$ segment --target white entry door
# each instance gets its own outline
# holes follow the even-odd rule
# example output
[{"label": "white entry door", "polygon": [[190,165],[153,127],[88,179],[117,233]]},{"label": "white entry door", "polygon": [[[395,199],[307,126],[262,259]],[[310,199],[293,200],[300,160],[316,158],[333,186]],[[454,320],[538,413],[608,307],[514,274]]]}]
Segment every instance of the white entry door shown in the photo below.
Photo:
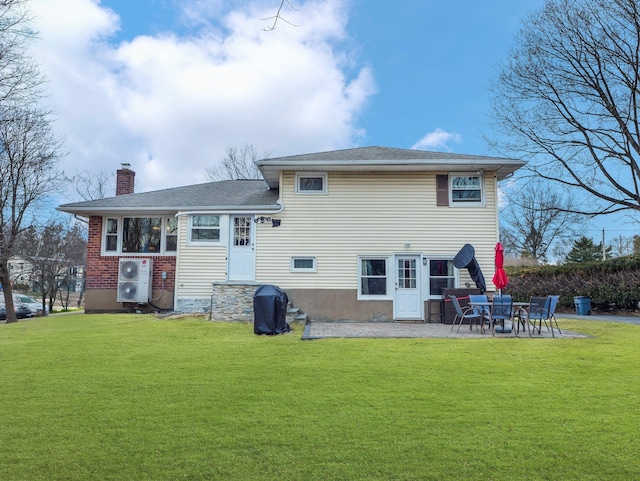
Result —
[{"label": "white entry door", "polygon": [[228,280],[241,281],[251,281],[255,280],[255,236],[253,218],[252,216],[231,216],[230,223],[230,236],[228,260]]},{"label": "white entry door", "polygon": [[396,256],[396,276],[394,306],[394,318],[400,320],[414,320],[423,319],[423,303],[421,294],[420,277],[420,256],[407,255],[403,256]]}]

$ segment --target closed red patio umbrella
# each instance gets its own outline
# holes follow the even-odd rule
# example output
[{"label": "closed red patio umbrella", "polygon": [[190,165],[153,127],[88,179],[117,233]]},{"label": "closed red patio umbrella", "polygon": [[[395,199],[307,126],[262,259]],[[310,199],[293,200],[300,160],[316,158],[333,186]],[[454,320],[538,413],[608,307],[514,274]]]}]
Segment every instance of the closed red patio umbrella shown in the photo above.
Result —
[{"label": "closed red patio umbrella", "polygon": [[493,277],[492,281],[500,293],[503,288],[507,286],[508,282],[508,278],[505,271],[503,267],[504,261],[504,250],[502,245],[499,241],[495,247],[495,273]]}]

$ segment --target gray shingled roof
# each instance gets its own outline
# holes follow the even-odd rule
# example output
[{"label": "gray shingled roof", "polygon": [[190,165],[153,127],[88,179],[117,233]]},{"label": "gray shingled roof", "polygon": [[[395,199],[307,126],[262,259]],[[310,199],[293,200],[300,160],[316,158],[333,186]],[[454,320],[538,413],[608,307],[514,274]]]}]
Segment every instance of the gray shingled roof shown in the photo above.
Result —
[{"label": "gray shingled roof", "polygon": [[495,173],[500,181],[527,163],[522,160],[465,154],[382,147],[375,146],[298,155],[260,160],[256,162],[266,180],[273,189],[278,186],[280,172],[285,170],[308,171],[316,170],[325,171],[400,171],[458,172],[482,170]]},{"label": "gray shingled roof", "polygon": [[270,190],[263,180],[228,180],[222,181],[119,196],[90,201],[64,204],[59,206],[58,210],[74,214],[85,215],[113,212],[131,212],[135,211],[154,212],[167,212],[191,210],[239,210],[266,211],[278,208],[278,190]]},{"label": "gray shingled roof", "polygon": [[[494,161],[498,159],[493,157],[454,153],[426,151],[413,149],[392,148],[386,147],[373,146],[371,147],[365,147],[330,151],[264,159],[257,163],[301,162],[308,161],[334,162],[332,161],[378,161],[433,160],[473,160],[484,159]],[[499,159],[502,160],[514,160],[512,159]]]}]

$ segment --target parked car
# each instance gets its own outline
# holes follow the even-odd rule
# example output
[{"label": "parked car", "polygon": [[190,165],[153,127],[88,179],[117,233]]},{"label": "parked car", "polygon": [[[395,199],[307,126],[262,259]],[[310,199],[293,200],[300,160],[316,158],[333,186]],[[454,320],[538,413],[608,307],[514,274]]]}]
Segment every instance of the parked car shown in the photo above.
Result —
[{"label": "parked car", "polygon": [[[14,304],[23,304],[27,306],[30,310],[34,317],[38,315],[38,311],[42,312],[42,302],[34,299],[26,295],[22,294],[14,293],[13,298],[14,300]],[[49,311],[48,306],[45,306],[45,312],[48,314]]]},{"label": "parked car", "polygon": [[[14,307],[17,319],[22,319],[27,318],[35,316],[34,315],[28,306],[20,303],[15,303]],[[5,304],[0,304],[0,320],[6,320],[7,318],[6,308]]]}]

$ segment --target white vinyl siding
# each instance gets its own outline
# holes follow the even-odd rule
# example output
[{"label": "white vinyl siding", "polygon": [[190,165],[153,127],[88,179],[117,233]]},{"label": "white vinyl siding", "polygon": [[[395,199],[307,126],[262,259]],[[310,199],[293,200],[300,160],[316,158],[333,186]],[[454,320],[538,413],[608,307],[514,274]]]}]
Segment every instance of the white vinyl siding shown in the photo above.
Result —
[{"label": "white vinyl siding", "polygon": [[[429,259],[451,259],[465,243],[474,245],[477,258],[490,290],[494,266],[494,249],[498,236],[495,177],[484,173],[485,207],[436,207],[436,174],[411,172],[403,173],[329,173],[327,181],[331,186],[330,193],[322,196],[305,196],[295,194],[296,173],[290,172],[282,175],[280,190],[284,211],[269,216],[281,222],[277,228],[266,222],[256,224],[256,283],[274,284],[284,289],[349,289],[359,293],[360,282],[360,259],[387,257],[397,254],[419,254]],[[223,245],[187,245],[189,216],[179,216],[179,236],[176,291],[177,298],[208,298],[211,294],[211,282],[227,280],[228,230],[228,216],[221,215]],[[292,258],[308,258],[314,256],[314,271],[292,270]],[[459,284],[462,288],[467,283],[476,286],[463,268],[459,273]],[[423,290],[428,291],[427,266],[422,265]],[[387,296],[393,296],[393,285],[388,288]],[[404,247],[408,240],[410,248]]]},{"label": "white vinyl siding", "polygon": [[[178,255],[176,269],[176,298],[181,299],[190,298],[199,299],[211,297],[213,281],[225,281],[227,277],[227,242],[216,245],[194,245],[188,243],[188,235],[191,223],[189,216],[178,216]],[[228,236],[228,216],[221,216],[222,232],[220,238],[224,241]]]},{"label": "white vinyl siding", "polygon": [[[282,174],[280,189],[284,210],[273,217],[281,220],[281,226],[274,228],[270,225],[257,225],[256,256],[256,282],[277,284],[282,288],[358,289],[358,257],[373,254],[387,254],[420,253],[424,256],[435,254],[452,258],[464,244],[469,243],[476,247],[476,257],[489,284],[493,270],[493,250],[498,238],[495,177],[485,174],[485,207],[436,207],[436,174],[417,172],[395,173],[384,172],[366,173],[329,172],[327,182],[331,185],[330,194],[323,196],[303,196],[295,194],[296,173],[290,172]],[[290,257],[312,251],[319,262],[317,272],[312,274],[290,272]],[[464,269],[460,274],[460,283],[472,282]],[[406,241],[410,242],[410,248],[405,248]]]}]

